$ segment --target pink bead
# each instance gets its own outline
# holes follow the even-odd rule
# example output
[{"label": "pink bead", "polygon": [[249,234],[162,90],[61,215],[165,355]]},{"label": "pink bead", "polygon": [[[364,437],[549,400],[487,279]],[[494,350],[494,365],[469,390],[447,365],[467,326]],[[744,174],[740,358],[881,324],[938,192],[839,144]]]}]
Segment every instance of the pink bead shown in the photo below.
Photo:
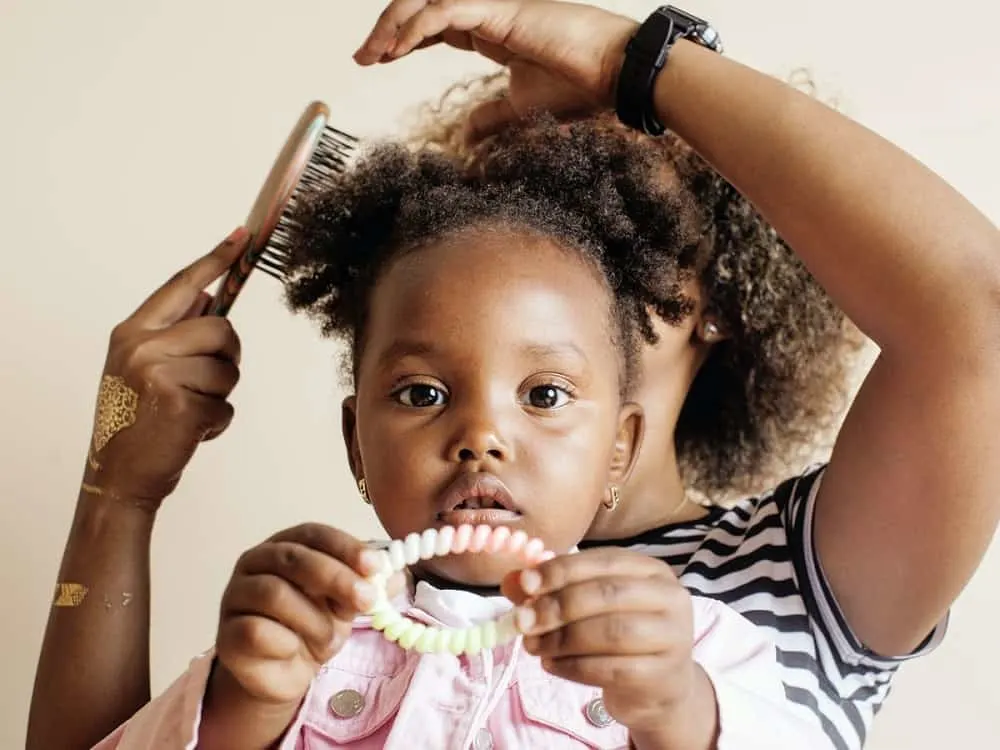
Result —
[{"label": "pink bead", "polygon": [[475,553],[483,551],[493,532],[492,527],[484,524],[476,527],[470,541],[468,551]]},{"label": "pink bead", "polygon": [[498,553],[504,548],[511,535],[510,529],[505,526],[498,526],[493,529],[491,537],[488,541],[485,550],[490,553]]},{"label": "pink bead", "polygon": [[519,554],[529,539],[527,535],[523,530],[516,530],[510,537],[507,542],[507,551],[511,554]]},{"label": "pink bead", "polygon": [[473,534],[473,527],[467,524],[463,524],[456,529],[455,535],[452,543],[451,552],[454,554],[462,554],[468,549],[469,543]]},{"label": "pink bead", "polygon": [[545,550],[544,542],[537,538],[533,538],[525,545],[523,554],[525,559],[529,564],[533,564],[539,561]]}]

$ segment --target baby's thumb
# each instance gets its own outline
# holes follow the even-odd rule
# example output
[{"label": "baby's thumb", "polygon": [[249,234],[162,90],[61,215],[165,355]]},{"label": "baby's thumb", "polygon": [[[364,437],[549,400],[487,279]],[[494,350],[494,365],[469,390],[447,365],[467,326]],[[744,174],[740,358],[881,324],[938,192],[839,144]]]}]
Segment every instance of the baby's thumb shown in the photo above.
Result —
[{"label": "baby's thumb", "polygon": [[386,589],[387,596],[390,600],[406,592],[408,581],[406,571],[397,571],[387,580]]}]

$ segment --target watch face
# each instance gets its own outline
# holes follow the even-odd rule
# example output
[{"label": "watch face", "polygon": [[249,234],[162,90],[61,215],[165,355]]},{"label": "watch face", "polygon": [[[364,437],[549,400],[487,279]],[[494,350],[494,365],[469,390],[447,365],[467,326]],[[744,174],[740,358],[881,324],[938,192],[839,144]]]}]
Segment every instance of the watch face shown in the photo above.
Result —
[{"label": "watch face", "polygon": [[704,20],[684,11],[672,6],[664,6],[658,10],[671,19],[680,36],[684,37],[718,53],[722,52],[721,38],[716,29]]},{"label": "watch face", "polygon": [[720,36],[714,28],[707,24],[692,30],[695,40],[704,46],[720,54],[723,50]]}]

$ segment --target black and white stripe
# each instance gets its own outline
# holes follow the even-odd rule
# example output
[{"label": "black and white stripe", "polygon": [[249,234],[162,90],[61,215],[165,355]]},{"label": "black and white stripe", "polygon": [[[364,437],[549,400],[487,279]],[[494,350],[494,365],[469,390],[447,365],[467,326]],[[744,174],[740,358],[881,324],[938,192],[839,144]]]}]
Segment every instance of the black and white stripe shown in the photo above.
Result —
[{"label": "black and white stripe", "polygon": [[901,661],[933,650],[943,636],[947,625],[943,622],[915,653],[899,658],[885,658],[869,652],[850,631],[816,558],[812,532],[814,501],[822,471],[821,466],[782,484],[770,494],[742,501],[729,508],[713,508],[706,517],[696,522],[664,526],[629,539],[608,542],[583,542],[581,548],[613,544],[658,557],[670,565],[690,592],[725,602],[760,627],[774,639],[788,699],[803,710],[803,715],[822,726],[832,749],[853,750],[861,748],[871,723],[889,693],[891,681]]}]

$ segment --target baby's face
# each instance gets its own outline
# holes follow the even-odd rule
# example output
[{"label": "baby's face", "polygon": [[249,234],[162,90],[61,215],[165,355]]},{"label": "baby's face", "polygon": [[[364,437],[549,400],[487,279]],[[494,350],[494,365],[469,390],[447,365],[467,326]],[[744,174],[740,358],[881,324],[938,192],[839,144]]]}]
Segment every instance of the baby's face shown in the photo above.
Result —
[{"label": "baby's face", "polygon": [[[503,525],[543,539],[550,550],[564,551],[579,542],[599,511],[608,487],[628,465],[640,432],[640,415],[620,401],[621,354],[613,340],[609,295],[596,271],[578,257],[545,238],[496,229],[469,230],[402,256],[387,269],[373,293],[358,370],[356,398],[346,401],[345,433],[358,475],[364,477],[378,516],[392,539],[442,525],[478,524]],[[515,562],[489,555],[465,555],[426,562],[436,574],[471,584],[496,584]]]}]

